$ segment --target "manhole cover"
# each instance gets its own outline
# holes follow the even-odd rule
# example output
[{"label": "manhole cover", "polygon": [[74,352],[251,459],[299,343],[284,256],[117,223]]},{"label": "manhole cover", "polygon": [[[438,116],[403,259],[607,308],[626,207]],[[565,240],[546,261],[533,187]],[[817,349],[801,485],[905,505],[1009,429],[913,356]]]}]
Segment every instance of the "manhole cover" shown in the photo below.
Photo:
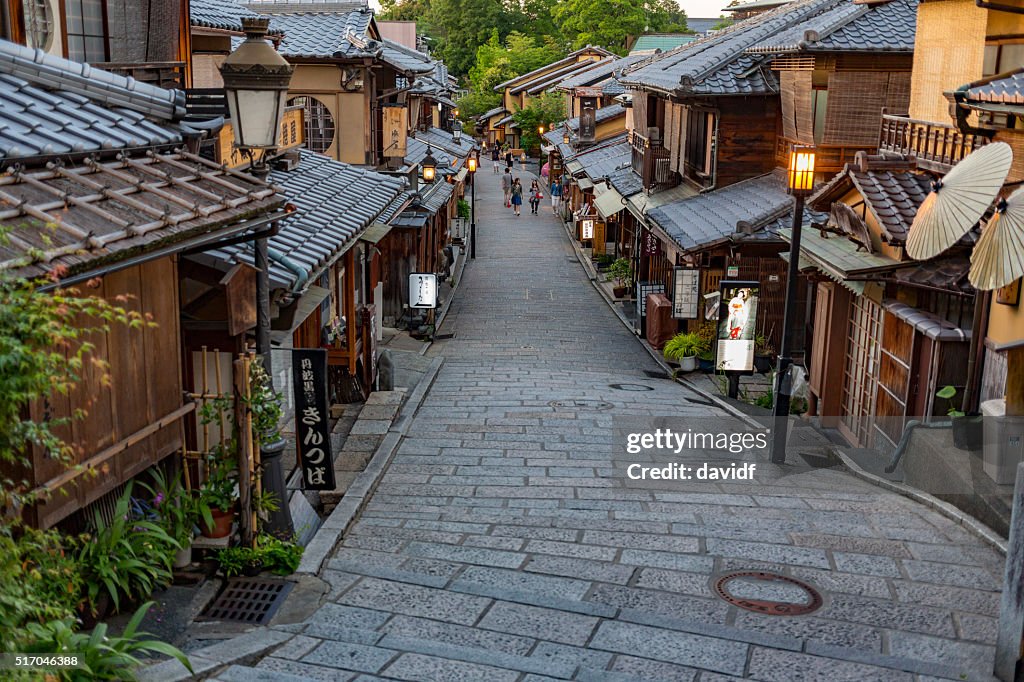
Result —
[{"label": "manhole cover", "polygon": [[557,408],[562,408],[598,410],[608,410],[614,407],[612,403],[596,400],[582,399],[580,400],[554,400],[549,402],[548,405]]},{"label": "manhole cover", "polygon": [[231,578],[222,592],[204,611],[198,620],[227,621],[261,625],[269,622],[294,584],[288,581],[262,578],[242,578]]},{"label": "manhole cover", "polygon": [[656,390],[652,387],[639,384],[616,383],[614,384],[609,384],[609,387],[615,390],[630,391],[638,392],[643,391],[651,391]]},{"label": "manhole cover", "polygon": [[725,574],[714,580],[712,588],[714,593],[727,602],[747,610],[768,615],[794,616],[808,614],[820,608],[823,602],[820,593],[809,585],[799,580],[775,573],[755,571],[741,571]]}]

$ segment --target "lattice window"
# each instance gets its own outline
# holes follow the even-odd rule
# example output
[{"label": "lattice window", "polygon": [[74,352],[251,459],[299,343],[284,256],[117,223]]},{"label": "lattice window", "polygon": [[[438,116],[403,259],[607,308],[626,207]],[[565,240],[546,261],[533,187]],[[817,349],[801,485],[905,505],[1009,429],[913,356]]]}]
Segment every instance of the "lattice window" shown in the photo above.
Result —
[{"label": "lattice window", "polygon": [[87,62],[107,62],[106,6],[104,0],[65,0],[65,9],[68,58],[76,61]]},{"label": "lattice window", "polygon": [[851,306],[850,326],[844,372],[842,411],[843,422],[857,442],[863,446],[868,444],[871,430],[871,421],[874,411],[880,353],[879,341],[882,329],[882,307],[865,296],[854,296]]},{"label": "lattice window", "polygon": [[334,143],[336,129],[334,120],[326,105],[317,98],[303,96],[291,99],[288,104],[292,106],[302,106],[304,109],[305,147],[314,152],[325,153]]}]

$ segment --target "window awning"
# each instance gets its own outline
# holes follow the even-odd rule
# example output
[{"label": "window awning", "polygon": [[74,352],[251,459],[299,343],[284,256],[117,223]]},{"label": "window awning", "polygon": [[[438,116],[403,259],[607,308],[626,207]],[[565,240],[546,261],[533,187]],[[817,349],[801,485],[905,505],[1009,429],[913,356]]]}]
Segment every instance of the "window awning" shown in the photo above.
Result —
[{"label": "window awning", "polygon": [[576,160],[569,160],[565,165],[566,170],[571,174],[575,174],[583,170],[583,164]]},{"label": "window awning", "polygon": [[271,331],[271,341],[280,345],[289,342],[293,333],[321,304],[330,294],[330,290],[314,285],[310,285],[295,304],[296,308],[286,329],[275,329]]},{"label": "window awning", "polygon": [[585,190],[590,189],[594,187],[594,183],[590,179],[586,177],[576,178],[576,183],[581,190]]},{"label": "window awning", "polygon": [[[900,268],[901,262],[878,254],[871,254],[858,250],[859,246],[845,237],[835,236],[824,238],[814,230],[809,230],[805,228],[802,234],[800,260],[801,269],[807,264],[859,295],[863,293],[866,280],[874,279],[873,275]],[[779,237],[787,242],[791,242],[791,229],[779,229]]]},{"label": "window awning", "polygon": [[[621,212],[625,207],[625,203],[621,194],[613,188],[607,188],[601,192],[594,201],[594,205],[600,215],[606,219]],[[595,187],[595,193],[597,193],[597,187],[604,187],[603,183]]]},{"label": "window awning", "polygon": [[961,328],[952,323],[929,312],[918,309],[892,299],[885,299],[882,306],[888,311],[930,339],[946,342],[968,342],[971,337],[971,330]]},{"label": "window awning", "polygon": [[362,234],[359,238],[359,240],[375,244],[379,243],[391,230],[393,226],[378,222],[374,222]]}]

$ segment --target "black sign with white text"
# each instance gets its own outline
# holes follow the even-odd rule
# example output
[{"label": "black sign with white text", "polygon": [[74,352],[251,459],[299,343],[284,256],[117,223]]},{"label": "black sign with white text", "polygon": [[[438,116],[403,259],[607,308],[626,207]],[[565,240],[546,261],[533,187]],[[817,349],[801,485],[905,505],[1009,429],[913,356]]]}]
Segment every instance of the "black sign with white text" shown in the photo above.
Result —
[{"label": "black sign with white text", "polygon": [[327,351],[322,349],[294,349],[292,353],[296,422],[296,444],[298,459],[301,467],[304,490],[334,490],[335,484],[328,419],[327,396]]}]

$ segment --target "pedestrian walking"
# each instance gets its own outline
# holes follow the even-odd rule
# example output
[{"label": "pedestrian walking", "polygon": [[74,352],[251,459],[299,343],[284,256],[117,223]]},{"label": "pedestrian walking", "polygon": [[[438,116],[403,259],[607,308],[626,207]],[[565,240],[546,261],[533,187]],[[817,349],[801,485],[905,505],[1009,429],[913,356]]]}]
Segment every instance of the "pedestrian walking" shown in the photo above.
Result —
[{"label": "pedestrian walking", "polygon": [[531,209],[531,214],[538,215],[538,210],[540,202],[543,196],[538,182],[536,179],[532,181],[529,192],[529,201]]},{"label": "pedestrian walking", "polygon": [[517,217],[521,215],[520,211],[523,201],[523,190],[522,185],[518,178],[513,181],[511,196],[511,202],[514,212]]},{"label": "pedestrian walking", "polygon": [[491,151],[491,156],[494,174],[499,174],[499,169],[501,157],[499,146],[495,143]]},{"label": "pedestrian walking", "polygon": [[506,168],[505,172],[502,176],[501,182],[504,195],[504,204],[506,208],[511,206],[511,195],[513,184],[513,178],[510,170]]},{"label": "pedestrian walking", "polygon": [[511,170],[514,166],[514,158],[512,152],[510,148],[507,148],[505,154],[505,160],[507,169]]},{"label": "pedestrian walking", "polygon": [[560,179],[556,179],[552,181],[550,190],[551,194],[551,199],[552,213],[557,216],[559,212],[562,194],[562,188]]}]

